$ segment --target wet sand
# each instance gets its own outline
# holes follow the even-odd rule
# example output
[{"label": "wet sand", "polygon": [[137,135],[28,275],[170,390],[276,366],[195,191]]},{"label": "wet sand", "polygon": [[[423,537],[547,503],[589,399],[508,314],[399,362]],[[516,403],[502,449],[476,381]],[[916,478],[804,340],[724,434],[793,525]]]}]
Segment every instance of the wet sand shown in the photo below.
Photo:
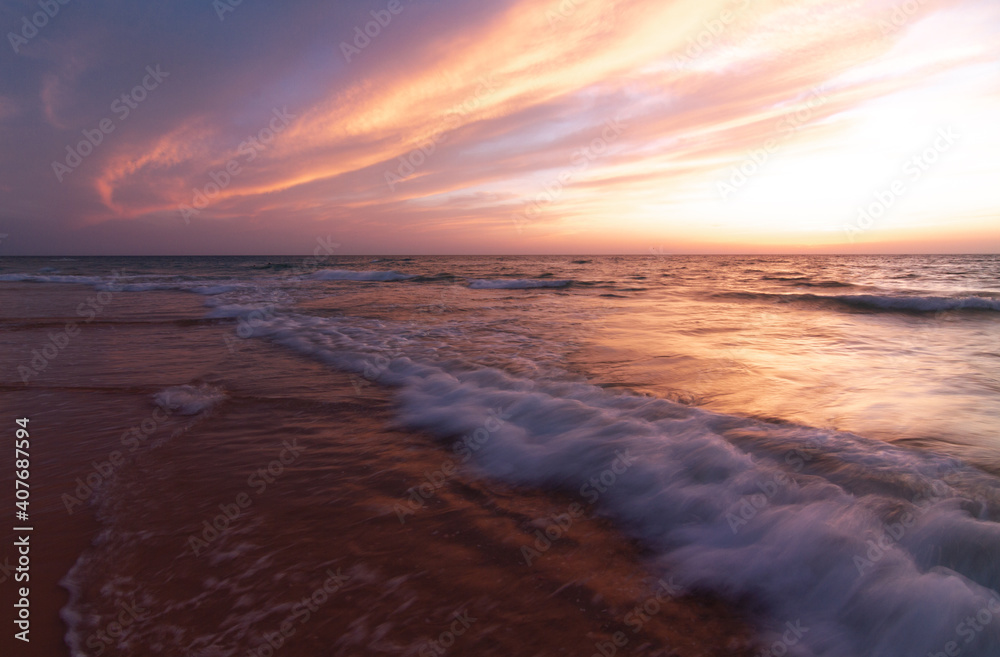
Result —
[{"label": "wet sand", "polygon": [[[33,501],[32,638],[29,655],[69,654],[59,613],[70,599],[58,583],[83,553],[70,581],[76,591],[70,621],[86,654],[152,655],[319,654],[589,655],[614,652],[631,655],[751,655],[753,634],[736,609],[705,595],[679,593],[644,566],[642,549],[602,519],[583,513],[563,532],[551,522],[580,500],[549,492],[521,490],[489,483],[461,463],[452,473],[453,453],[426,436],[393,428],[391,392],[259,341],[235,341],[231,322],[187,322],[205,312],[193,295],[163,293],[156,302],[164,323],[152,325],[130,321],[150,314],[147,296],[118,295],[99,321],[90,322],[40,377],[25,386],[13,376],[24,346],[42,341],[53,326],[22,323],[3,334],[3,417],[31,416]],[[226,396],[209,410],[191,415],[173,412],[132,450],[122,442],[123,431],[156,416],[153,394],[178,385],[206,386]],[[98,487],[97,498],[67,511],[64,496],[117,450],[127,460]],[[92,291],[70,286],[47,287],[41,308],[72,307]],[[7,317],[16,313],[10,295],[24,299],[22,284],[0,292]],[[227,510],[234,515],[216,535],[205,527]],[[105,640],[122,614],[129,624],[111,643]],[[423,485],[422,506],[408,504],[413,488]],[[542,547],[527,566],[523,546]],[[4,468],[0,485],[11,491],[11,468]],[[547,526],[556,540],[535,542]]]}]

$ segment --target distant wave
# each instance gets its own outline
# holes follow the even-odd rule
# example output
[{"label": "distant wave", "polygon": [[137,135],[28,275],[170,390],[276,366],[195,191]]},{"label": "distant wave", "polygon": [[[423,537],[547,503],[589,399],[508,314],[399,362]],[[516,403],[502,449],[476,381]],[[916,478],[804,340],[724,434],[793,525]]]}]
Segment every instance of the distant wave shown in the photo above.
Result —
[{"label": "distant wave", "polygon": [[472,279],[469,284],[469,288],[474,289],[520,289],[543,288],[551,288],[566,287],[574,281],[568,280],[549,280],[527,279],[501,279],[497,280],[479,279]]},{"label": "distant wave", "polygon": [[[186,281],[126,283],[121,281],[150,278],[148,275],[129,275],[113,277],[102,276],[48,275],[18,273],[0,275],[0,281],[74,284],[91,285],[97,290],[115,292],[138,292],[172,290],[193,292],[204,295],[216,295],[239,290],[242,286],[229,284],[207,285],[203,282]],[[154,276],[158,278],[178,278],[175,276]]]},{"label": "distant wave", "polygon": [[919,312],[932,312],[956,310],[969,310],[1000,311],[1000,299],[993,299],[975,296],[959,298],[939,297],[894,297],[870,295],[836,296],[835,298],[846,304],[890,310],[895,310]]},{"label": "distant wave", "polygon": [[826,281],[810,282],[805,282],[798,284],[807,287],[834,288],[846,288],[857,287],[853,284],[834,280],[824,280]]},{"label": "distant wave", "polygon": [[415,277],[394,270],[386,271],[365,271],[343,270],[332,270],[327,269],[320,270],[308,276],[310,280],[331,281],[368,281],[387,282],[407,280]]},{"label": "distant wave", "polygon": [[813,281],[811,277],[805,276],[790,277],[776,276],[762,276],[761,280],[776,281],[793,284],[795,286],[808,287],[831,288],[843,287],[844,288],[857,287],[853,284],[835,280],[827,280]]},{"label": "distant wave", "polygon": [[975,296],[961,297],[852,295],[782,294],[745,292],[726,292],[711,295],[718,298],[770,300],[780,302],[833,302],[853,307],[888,311],[921,313],[965,310],[972,311],[1000,311],[1000,299]]},{"label": "distant wave", "polygon": [[93,276],[55,275],[44,275],[20,273],[14,274],[4,274],[0,275],[0,281],[11,282],[36,282],[59,283],[90,284],[102,283],[105,279]]}]

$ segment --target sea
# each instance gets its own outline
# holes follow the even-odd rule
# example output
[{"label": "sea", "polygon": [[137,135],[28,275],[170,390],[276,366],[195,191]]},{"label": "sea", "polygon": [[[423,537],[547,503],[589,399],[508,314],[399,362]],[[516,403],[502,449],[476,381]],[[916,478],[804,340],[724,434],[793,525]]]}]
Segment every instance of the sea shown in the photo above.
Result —
[{"label": "sea", "polygon": [[[627,256],[5,257],[0,260],[0,418],[13,438],[16,418],[30,418],[37,642],[62,655],[583,655],[786,655],[808,657],[1000,656],[1000,255],[702,256],[655,253]],[[13,491],[12,461],[0,478]]]}]

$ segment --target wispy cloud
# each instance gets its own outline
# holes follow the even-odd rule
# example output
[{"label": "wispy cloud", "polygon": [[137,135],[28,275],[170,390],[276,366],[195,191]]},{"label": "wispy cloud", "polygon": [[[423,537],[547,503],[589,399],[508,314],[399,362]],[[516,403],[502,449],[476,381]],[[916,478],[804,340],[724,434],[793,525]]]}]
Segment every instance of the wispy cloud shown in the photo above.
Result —
[{"label": "wispy cloud", "polygon": [[[682,249],[911,248],[914,243],[968,242],[971,234],[1000,248],[1000,230],[984,219],[1000,212],[1000,198],[985,181],[997,173],[1000,48],[995,39],[1000,9],[986,0],[861,1],[805,0],[592,0],[480,3],[402,1],[365,47],[347,61],[340,46],[387,9],[387,2],[241,7],[220,21],[207,2],[141,9],[120,1],[66,7],[45,33],[13,53],[0,85],[0,133],[4,137],[1,228],[26,250],[176,250],[187,245],[218,252],[280,250],[325,221],[354,250],[456,252],[637,251],[665,242]],[[850,243],[842,227],[864,198],[895,174],[892,167],[946,124],[968,135],[860,244]],[[60,184],[51,173],[66,146],[94,127],[151,62],[159,62],[173,76]],[[234,159],[241,168],[190,222],[177,209]],[[244,145],[266,125],[275,106],[297,117],[250,159]],[[628,126],[598,157],[585,157],[608,121],[626,115]],[[562,174],[558,194],[533,221],[517,225],[510,218],[538,201]],[[731,195],[718,192],[739,170],[752,171]],[[43,243],[33,241],[41,225],[62,229]],[[386,172],[420,161],[388,185]]]}]

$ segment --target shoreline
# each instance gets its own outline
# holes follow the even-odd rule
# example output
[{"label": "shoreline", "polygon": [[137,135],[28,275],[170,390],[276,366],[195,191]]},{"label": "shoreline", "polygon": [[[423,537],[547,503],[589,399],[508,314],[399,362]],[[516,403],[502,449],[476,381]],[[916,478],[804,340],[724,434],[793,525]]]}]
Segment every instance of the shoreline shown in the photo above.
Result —
[{"label": "shoreline", "polygon": [[[188,646],[212,645],[213,636],[235,655],[262,649],[261,638],[281,636],[282,655],[308,655],[334,646],[338,654],[378,651],[416,654],[455,640],[454,654],[599,654],[601,648],[642,655],[751,655],[755,636],[740,611],[706,594],[679,595],[668,577],[659,579],[646,568],[643,549],[603,518],[581,515],[527,566],[523,554],[574,502],[558,493],[518,489],[475,477],[474,471],[459,464],[402,522],[396,509],[452,457],[427,435],[394,429],[392,393],[262,341],[242,340],[234,353],[225,349],[233,322],[201,322],[190,325],[169,348],[149,336],[150,329],[174,336],[177,328],[115,324],[114,319],[136,315],[150,303],[200,315],[204,308],[189,293],[158,293],[119,297],[108,309],[108,323],[83,331],[42,379],[7,397],[31,416],[40,441],[32,476],[40,479],[37,557],[32,652],[69,655],[61,611],[71,598],[59,583],[80,559],[75,631],[85,653],[94,654],[125,604],[142,611],[123,636],[107,649],[122,654],[177,654],[163,627],[178,627]],[[224,399],[193,416],[171,415],[102,488],[103,503],[68,516],[61,496],[113,451],[125,451],[122,430],[154,415],[153,393],[180,384],[223,390]],[[206,520],[240,499],[252,500],[244,515],[196,556],[186,551]],[[304,450],[260,493],[245,475],[283,458],[285,440]],[[327,572],[341,575],[307,623],[292,617],[293,601],[333,581]],[[114,353],[146,353],[141,387],[129,371],[116,369]],[[50,303],[67,293],[71,301],[89,291],[69,286],[50,295]],[[41,340],[45,328],[26,327],[9,335]],[[167,439],[181,425],[189,429]]]}]

